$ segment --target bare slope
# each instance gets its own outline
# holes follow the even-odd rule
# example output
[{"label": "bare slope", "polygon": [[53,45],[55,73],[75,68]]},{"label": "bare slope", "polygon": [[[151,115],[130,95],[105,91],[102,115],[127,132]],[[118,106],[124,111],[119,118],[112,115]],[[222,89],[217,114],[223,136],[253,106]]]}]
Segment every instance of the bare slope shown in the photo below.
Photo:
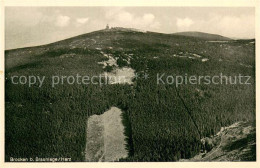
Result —
[{"label": "bare slope", "polygon": [[126,143],[124,133],[124,127],[122,123],[122,117],[121,119],[122,112],[119,108],[113,107],[101,115],[95,115],[91,116],[88,120],[87,129],[87,139],[86,150],[85,155],[86,161],[119,161],[120,158],[126,158],[128,153],[125,148]]}]

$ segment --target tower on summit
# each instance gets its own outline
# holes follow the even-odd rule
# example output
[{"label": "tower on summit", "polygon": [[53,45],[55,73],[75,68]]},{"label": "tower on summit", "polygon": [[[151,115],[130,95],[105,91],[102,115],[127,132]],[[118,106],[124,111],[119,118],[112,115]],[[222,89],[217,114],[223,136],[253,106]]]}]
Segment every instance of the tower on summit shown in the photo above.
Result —
[{"label": "tower on summit", "polygon": [[106,26],[106,30],[108,30],[109,29],[109,25],[107,24]]}]

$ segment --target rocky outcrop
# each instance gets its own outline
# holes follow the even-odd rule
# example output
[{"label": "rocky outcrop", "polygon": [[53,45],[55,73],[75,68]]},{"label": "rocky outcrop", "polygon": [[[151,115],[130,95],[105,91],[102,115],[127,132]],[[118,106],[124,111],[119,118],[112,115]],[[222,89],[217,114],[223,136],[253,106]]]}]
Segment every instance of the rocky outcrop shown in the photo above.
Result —
[{"label": "rocky outcrop", "polygon": [[256,161],[256,130],[252,123],[244,122],[238,122],[228,127],[222,127],[220,131],[214,136],[201,139],[202,144],[202,148],[201,153],[192,158],[188,159],[183,159],[179,161]]}]

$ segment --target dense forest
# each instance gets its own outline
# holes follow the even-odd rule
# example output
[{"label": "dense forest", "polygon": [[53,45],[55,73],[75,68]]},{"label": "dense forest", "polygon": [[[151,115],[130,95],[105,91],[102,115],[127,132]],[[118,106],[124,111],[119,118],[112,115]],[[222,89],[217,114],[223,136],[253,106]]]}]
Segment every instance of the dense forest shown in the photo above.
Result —
[{"label": "dense forest", "polygon": [[[205,40],[192,37],[154,33],[115,31],[98,31],[43,46],[5,51],[6,60],[5,105],[5,160],[9,161],[9,157],[68,157],[75,161],[84,161],[84,153],[86,141],[86,119],[93,114],[102,114],[112,106],[117,106],[123,110],[128,140],[129,157],[121,161],[176,161],[182,158],[190,158],[199,152],[201,148],[200,138],[216,134],[222,126],[227,126],[239,121],[248,121],[255,122],[255,46],[252,40],[231,41],[227,43],[210,43]],[[111,71],[114,67],[104,68],[97,63],[107,59],[100,53],[100,49],[105,53],[109,54],[116,58],[119,67],[132,67],[138,75],[134,80],[134,84],[98,85],[91,84],[87,85],[71,84],[65,83],[56,87],[51,87],[51,76],[56,75],[98,75],[106,71]],[[233,76],[241,74],[251,76],[250,85],[234,85],[230,84],[214,85],[196,85],[188,84],[180,85],[156,84],[157,73],[172,75],[218,75],[222,73],[226,75]],[[15,85],[10,82],[13,75],[22,76],[28,76],[32,75],[45,76],[46,80],[41,87],[37,85],[30,87],[21,84]],[[198,54],[201,58],[189,59],[190,54]],[[131,55],[130,64],[125,60]],[[201,62],[202,58],[209,59],[205,62]],[[181,54],[188,57],[175,57]],[[95,43],[90,39],[95,39]],[[146,73],[149,77],[145,78]]]}]

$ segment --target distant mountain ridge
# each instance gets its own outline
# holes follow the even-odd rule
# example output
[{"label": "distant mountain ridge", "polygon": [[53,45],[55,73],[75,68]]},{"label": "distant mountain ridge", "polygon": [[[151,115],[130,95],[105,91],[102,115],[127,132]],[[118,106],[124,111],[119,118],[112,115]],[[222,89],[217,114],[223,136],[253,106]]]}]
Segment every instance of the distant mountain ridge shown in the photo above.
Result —
[{"label": "distant mountain ridge", "polygon": [[175,35],[179,36],[192,37],[197,38],[202,40],[215,41],[224,41],[235,40],[233,39],[216,34],[212,34],[201,32],[191,31],[185,32],[169,33],[165,33],[150,31],[139,29],[134,28],[116,27],[109,27],[111,28],[107,28],[94,31],[77,35],[63,39],[62,39],[52,42],[44,44],[29,46],[15,48],[7,49],[5,51],[12,50],[27,48],[40,47],[44,46],[58,43],[64,41],[71,40],[83,37],[83,36],[87,36],[91,34],[100,33],[111,32],[109,33],[116,32],[127,32],[142,33],[146,33],[155,35],[155,34],[159,35],[159,34],[168,36],[167,35],[171,36],[171,35],[175,36]]},{"label": "distant mountain ridge", "polygon": [[184,32],[172,33],[175,35],[187,36],[192,37],[200,38],[205,40],[220,41],[226,41],[233,40],[233,39],[226,37],[216,34],[213,34],[201,32],[191,31],[186,31],[188,32]]}]

